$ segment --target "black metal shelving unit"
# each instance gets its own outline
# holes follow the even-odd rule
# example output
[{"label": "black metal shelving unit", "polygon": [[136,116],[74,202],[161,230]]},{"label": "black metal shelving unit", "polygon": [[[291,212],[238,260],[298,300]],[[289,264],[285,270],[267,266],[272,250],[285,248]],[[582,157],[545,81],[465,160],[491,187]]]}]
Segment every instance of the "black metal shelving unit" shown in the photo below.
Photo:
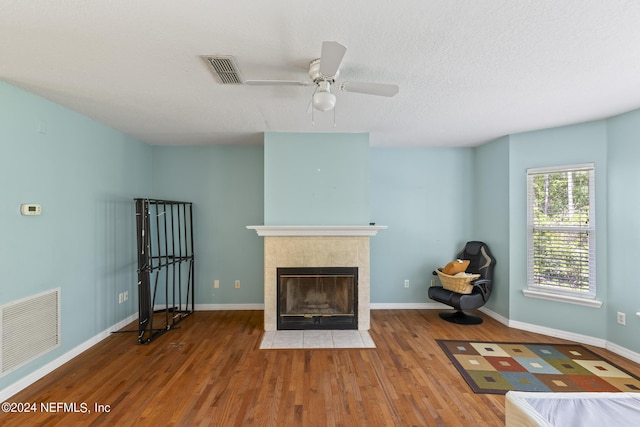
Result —
[{"label": "black metal shelving unit", "polygon": [[138,344],[148,343],[161,334],[175,327],[180,321],[194,312],[194,256],[192,203],[175,201],[135,198],[136,214],[138,269],[138,295],[139,315]]}]

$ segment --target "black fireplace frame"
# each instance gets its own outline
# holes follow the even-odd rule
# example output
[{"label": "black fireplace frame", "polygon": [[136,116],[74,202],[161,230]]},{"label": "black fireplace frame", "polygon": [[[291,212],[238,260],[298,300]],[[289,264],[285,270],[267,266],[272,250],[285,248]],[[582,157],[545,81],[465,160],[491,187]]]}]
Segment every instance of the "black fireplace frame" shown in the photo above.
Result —
[{"label": "black fireplace frame", "polygon": [[[277,330],[358,330],[358,267],[278,267],[276,280],[277,322]],[[333,275],[353,275],[354,279],[354,315],[313,315],[308,317],[300,316],[281,316],[280,301],[280,276],[285,275],[314,276],[326,274]]]}]

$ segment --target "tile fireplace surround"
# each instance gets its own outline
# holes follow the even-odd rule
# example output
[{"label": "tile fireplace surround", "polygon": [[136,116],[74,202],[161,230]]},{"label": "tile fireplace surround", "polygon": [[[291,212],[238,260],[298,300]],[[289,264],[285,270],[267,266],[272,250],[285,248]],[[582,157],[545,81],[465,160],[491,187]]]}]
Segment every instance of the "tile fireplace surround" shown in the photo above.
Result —
[{"label": "tile fireplace surround", "polygon": [[370,270],[369,239],[387,226],[248,226],[246,228],[255,230],[259,236],[264,237],[264,331],[277,331],[276,272],[277,267],[358,267],[358,330],[370,330]]}]

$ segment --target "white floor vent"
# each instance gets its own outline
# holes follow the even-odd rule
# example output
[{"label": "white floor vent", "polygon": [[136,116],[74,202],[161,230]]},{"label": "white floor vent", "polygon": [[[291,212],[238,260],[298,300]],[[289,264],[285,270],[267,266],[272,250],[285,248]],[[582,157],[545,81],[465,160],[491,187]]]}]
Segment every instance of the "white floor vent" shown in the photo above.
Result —
[{"label": "white floor vent", "polygon": [[1,376],[10,372],[58,346],[60,342],[60,289],[58,288],[0,306],[0,327],[1,335],[0,348]]}]

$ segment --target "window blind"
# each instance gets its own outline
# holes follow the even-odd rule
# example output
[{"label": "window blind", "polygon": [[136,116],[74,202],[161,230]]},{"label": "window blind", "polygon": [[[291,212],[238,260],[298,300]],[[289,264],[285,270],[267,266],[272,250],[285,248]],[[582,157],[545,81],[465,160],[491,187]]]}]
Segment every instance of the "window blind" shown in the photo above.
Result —
[{"label": "window blind", "polygon": [[528,194],[528,285],[530,289],[567,293],[591,298],[595,298],[595,251],[594,168],[593,164],[549,168],[529,169],[527,173]]}]

